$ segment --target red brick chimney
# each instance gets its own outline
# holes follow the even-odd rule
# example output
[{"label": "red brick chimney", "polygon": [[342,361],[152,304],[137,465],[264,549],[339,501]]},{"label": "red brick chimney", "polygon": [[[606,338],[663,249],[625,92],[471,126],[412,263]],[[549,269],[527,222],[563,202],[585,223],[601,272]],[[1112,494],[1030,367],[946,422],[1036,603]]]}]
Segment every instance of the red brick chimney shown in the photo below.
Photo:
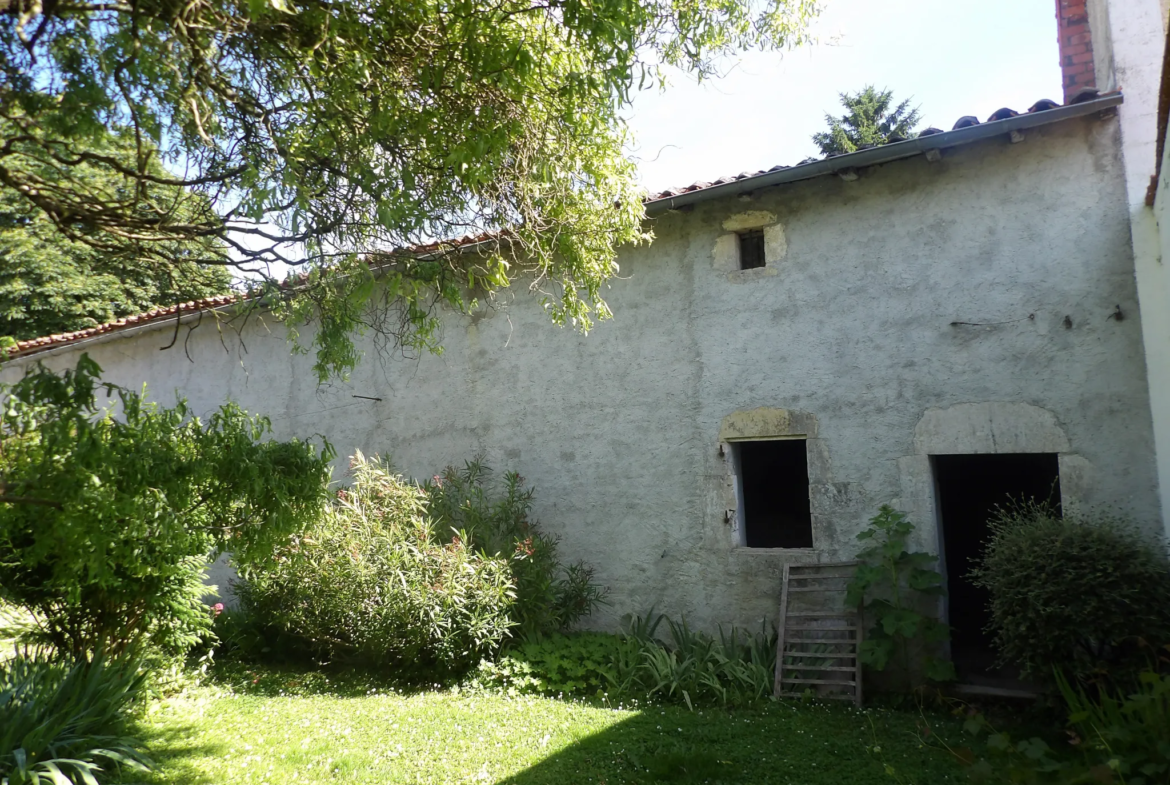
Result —
[{"label": "red brick chimney", "polygon": [[1058,28],[1058,43],[1065,104],[1069,102],[1082,88],[1095,87],[1095,71],[1092,42],[1086,6],[1087,0],[1056,0],[1056,13]]}]

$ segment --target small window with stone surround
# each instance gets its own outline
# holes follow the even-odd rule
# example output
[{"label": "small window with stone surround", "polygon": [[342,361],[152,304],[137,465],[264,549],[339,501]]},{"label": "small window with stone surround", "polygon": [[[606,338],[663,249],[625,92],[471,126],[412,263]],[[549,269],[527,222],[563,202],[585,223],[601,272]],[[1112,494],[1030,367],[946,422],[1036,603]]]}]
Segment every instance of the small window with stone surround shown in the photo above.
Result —
[{"label": "small window with stone surround", "polygon": [[765,244],[765,238],[763,229],[752,229],[738,232],[739,261],[741,271],[766,267]]},{"label": "small window with stone surround", "polygon": [[742,493],[742,544],[750,548],[813,548],[806,439],[800,438],[780,438],[776,439],[738,441],[733,444]]}]

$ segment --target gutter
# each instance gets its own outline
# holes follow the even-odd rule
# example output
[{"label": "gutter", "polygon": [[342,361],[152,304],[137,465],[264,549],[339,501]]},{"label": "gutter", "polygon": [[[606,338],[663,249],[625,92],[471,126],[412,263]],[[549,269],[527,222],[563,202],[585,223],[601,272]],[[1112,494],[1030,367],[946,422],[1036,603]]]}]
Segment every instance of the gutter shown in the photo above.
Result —
[{"label": "gutter", "polygon": [[761,189],[814,178],[853,169],[869,167],[1006,135],[1075,118],[1103,112],[1123,103],[1123,94],[1116,92],[1079,103],[1013,117],[889,144],[711,186],[675,196],[646,202],[646,215],[654,215],[710,200],[743,194]]}]

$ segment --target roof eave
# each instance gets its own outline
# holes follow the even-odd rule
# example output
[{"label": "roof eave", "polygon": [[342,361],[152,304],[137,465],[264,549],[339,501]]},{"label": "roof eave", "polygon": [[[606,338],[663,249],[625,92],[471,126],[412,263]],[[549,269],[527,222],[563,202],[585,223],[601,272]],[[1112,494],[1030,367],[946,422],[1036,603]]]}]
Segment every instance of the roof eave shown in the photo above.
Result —
[{"label": "roof eave", "polygon": [[1115,92],[1080,103],[1013,117],[889,144],[711,186],[686,193],[646,202],[645,207],[647,215],[653,215],[705,201],[753,192],[760,189],[832,174],[845,170],[874,166],[926,154],[929,150],[941,150],[1030,129],[1101,112],[1120,105],[1123,101],[1122,92]]}]

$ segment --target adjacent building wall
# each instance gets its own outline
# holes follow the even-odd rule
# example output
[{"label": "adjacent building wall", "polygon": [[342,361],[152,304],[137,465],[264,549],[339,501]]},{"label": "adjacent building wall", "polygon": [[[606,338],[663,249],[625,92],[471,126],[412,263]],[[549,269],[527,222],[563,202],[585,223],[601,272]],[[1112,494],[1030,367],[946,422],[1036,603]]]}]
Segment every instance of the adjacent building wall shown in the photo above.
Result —
[{"label": "adjacent building wall", "polygon": [[[622,614],[657,608],[704,626],[774,619],[784,561],[848,558],[856,551],[855,535],[883,502],[911,512],[925,547],[936,546],[929,455],[941,452],[1059,452],[1066,504],[1100,505],[1156,527],[1159,516],[1152,433],[1117,118],[1082,118],[1031,131],[1021,144],[995,139],[947,152],[937,164],[917,158],[861,172],[855,182],[826,177],[665,215],[654,221],[655,243],[621,252],[622,277],[608,294],[616,317],[586,336],[550,326],[534,299],[519,291],[472,318],[447,315],[444,354],[412,360],[370,353],[349,382],[316,386],[308,358],[291,356],[278,326],[254,323],[240,342],[226,335],[227,352],[207,319],[184,346],[158,351],[173,338],[166,328],[88,345],[110,380],[134,387],[146,381],[158,400],[187,395],[196,412],[209,412],[227,397],[271,417],[279,436],[324,433],[344,456],[356,448],[390,456],[401,470],[420,478],[481,451],[496,469],[515,468],[535,487],[538,518],[561,537],[565,556],[593,563],[611,601],[591,623],[613,628]],[[735,469],[720,441],[755,435],[807,437],[815,544],[810,551],[751,550],[738,545]],[[728,254],[729,236],[741,228],[764,228],[769,257],[766,268],[741,272]],[[75,362],[76,347],[44,358],[55,368]],[[11,380],[18,362],[0,373]]]},{"label": "adjacent building wall", "polygon": [[1163,260],[1158,222],[1144,200],[1156,167],[1157,116],[1160,73],[1165,40],[1162,4],[1157,0],[1094,0],[1104,11],[1102,23],[1093,30],[1095,50],[1104,52],[1107,45],[1110,59],[1098,62],[1098,70],[1112,68],[1110,83],[1125,93],[1125,101],[1119,108],[1121,149],[1138,289],[1142,306],[1144,343],[1157,448],[1164,531],[1170,537],[1170,277]]}]

